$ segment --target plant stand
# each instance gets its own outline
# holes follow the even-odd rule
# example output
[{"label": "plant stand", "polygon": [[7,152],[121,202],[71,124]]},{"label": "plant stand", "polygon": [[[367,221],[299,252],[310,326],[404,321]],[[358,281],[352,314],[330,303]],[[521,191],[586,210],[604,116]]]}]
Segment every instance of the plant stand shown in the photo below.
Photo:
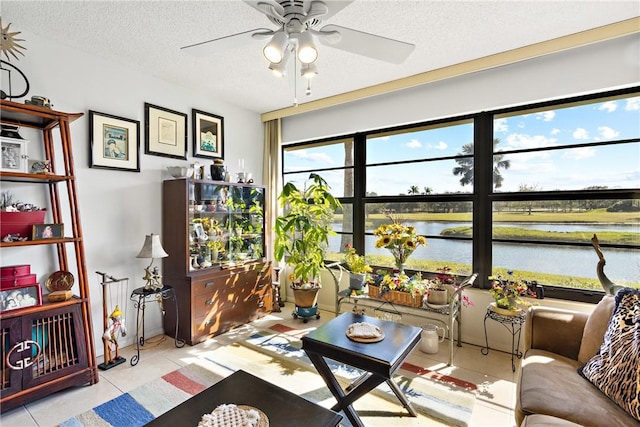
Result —
[{"label": "plant stand", "polygon": [[481,348],[481,353],[486,356],[489,352],[489,348],[486,322],[488,318],[501,324],[510,332],[512,337],[511,344],[511,357],[512,371],[515,372],[516,368],[515,369],[514,357],[521,359],[523,355],[519,348],[520,343],[521,329],[526,319],[526,311],[521,311],[514,315],[504,315],[499,313],[494,310],[496,308],[489,305],[484,318],[485,347]]}]

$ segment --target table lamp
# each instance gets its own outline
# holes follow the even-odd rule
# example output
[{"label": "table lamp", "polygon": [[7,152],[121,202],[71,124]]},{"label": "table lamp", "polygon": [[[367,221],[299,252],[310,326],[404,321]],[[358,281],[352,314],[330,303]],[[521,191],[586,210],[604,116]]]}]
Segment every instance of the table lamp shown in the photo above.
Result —
[{"label": "table lamp", "polygon": [[157,290],[162,289],[163,285],[160,282],[161,277],[159,274],[157,266],[151,269],[153,262],[155,258],[163,258],[169,256],[163,248],[160,242],[160,236],[153,233],[149,235],[146,235],[144,244],[136,258],[151,258],[151,263],[145,269],[145,274],[143,278],[147,282],[144,288],[150,290]]}]

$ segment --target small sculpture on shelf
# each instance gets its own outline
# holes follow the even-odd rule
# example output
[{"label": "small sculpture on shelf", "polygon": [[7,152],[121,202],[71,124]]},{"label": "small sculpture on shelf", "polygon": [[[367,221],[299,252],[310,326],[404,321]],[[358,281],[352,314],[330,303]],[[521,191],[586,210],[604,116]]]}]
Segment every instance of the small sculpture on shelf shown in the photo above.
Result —
[{"label": "small sculpture on shelf", "polygon": [[127,332],[124,321],[122,319],[122,313],[120,310],[118,304],[109,316],[110,323],[103,335],[103,339],[105,342],[106,359],[110,365],[117,362],[122,358],[119,354],[119,349],[118,340],[119,336],[125,337]]},{"label": "small sculpture on shelf", "polygon": [[142,280],[146,280],[146,284],[145,284],[144,288],[148,290],[157,290],[162,289],[163,286],[160,280],[163,277],[159,274],[159,270],[157,266],[154,266],[152,271],[149,266],[144,269],[145,273]]}]

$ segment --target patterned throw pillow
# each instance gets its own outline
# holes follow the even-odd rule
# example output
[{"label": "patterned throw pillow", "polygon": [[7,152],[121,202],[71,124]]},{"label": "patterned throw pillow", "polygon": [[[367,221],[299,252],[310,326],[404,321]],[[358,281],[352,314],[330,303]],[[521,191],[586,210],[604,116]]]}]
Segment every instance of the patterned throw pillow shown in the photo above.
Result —
[{"label": "patterned throw pillow", "polygon": [[596,386],[608,397],[628,413],[640,421],[640,290],[625,288],[616,293],[615,306],[602,344],[598,353],[579,370],[580,374]]}]

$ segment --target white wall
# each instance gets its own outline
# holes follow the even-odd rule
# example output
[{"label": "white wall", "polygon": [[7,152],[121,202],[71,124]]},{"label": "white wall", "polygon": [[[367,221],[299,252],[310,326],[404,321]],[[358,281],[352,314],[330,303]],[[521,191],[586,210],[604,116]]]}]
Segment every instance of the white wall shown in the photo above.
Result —
[{"label": "white wall", "polygon": [[514,64],[403,90],[325,109],[289,117],[283,119],[283,142],[289,143],[355,132],[424,121],[551,99],[586,93],[598,92],[617,87],[636,85],[640,83],[640,33]]},{"label": "white wall", "polygon": [[[172,165],[185,165],[196,160],[191,157],[191,109],[195,108],[225,117],[225,159],[232,172],[236,172],[239,157],[245,157],[245,169],[252,172],[257,184],[262,180],[263,127],[258,114],[206,96],[202,93],[156,79],[133,64],[113,63],[76,51],[24,31],[20,36],[29,41],[26,56],[13,63],[26,74],[32,86],[27,98],[38,94],[50,98],[54,109],[66,112],[84,112],[85,116],[71,124],[71,129],[80,213],[83,230],[88,277],[90,283],[93,327],[97,353],[103,353],[102,289],[97,271],[105,272],[117,278],[129,278],[128,289],[121,291],[125,294],[127,326],[130,332],[120,345],[132,344],[135,338],[135,311],[128,297],[132,290],[143,285],[143,269],[150,260],[135,258],[144,241],[145,234],[161,232],[161,181],[170,178],[165,167]],[[89,168],[88,109],[141,121],[140,173]],[[188,160],[178,160],[144,154],[144,102],[188,114]],[[57,269],[50,251],[38,252],[38,248],[11,248],[2,250],[2,265],[29,264],[43,286],[49,274]],[[155,304],[149,304],[146,315],[146,336],[150,337],[162,331],[161,315]],[[3,190],[11,189],[23,202],[42,197],[20,183],[14,188],[3,182]],[[29,153],[32,158],[42,158],[38,135],[25,130],[20,133],[31,140]],[[113,294],[109,306],[120,300]],[[210,76],[217,79],[225,76]],[[203,164],[205,159],[196,159]]]}]

